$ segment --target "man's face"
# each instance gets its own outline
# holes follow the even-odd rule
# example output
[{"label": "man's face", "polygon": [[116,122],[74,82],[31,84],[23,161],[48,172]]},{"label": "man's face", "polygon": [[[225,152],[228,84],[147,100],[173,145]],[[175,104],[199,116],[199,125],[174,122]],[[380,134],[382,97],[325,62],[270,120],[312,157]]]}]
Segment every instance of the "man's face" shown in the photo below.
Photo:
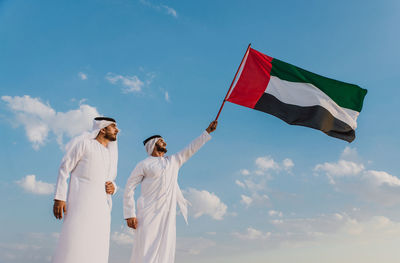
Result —
[{"label": "man's face", "polygon": [[164,142],[163,138],[161,138],[156,142],[155,147],[157,151],[166,153],[167,152],[166,145],[167,145],[165,141]]},{"label": "man's face", "polygon": [[104,137],[110,141],[116,141],[117,137],[117,135],[119,131],[115,123],[111,124],[105,128],[104,129],[105,133]]}]

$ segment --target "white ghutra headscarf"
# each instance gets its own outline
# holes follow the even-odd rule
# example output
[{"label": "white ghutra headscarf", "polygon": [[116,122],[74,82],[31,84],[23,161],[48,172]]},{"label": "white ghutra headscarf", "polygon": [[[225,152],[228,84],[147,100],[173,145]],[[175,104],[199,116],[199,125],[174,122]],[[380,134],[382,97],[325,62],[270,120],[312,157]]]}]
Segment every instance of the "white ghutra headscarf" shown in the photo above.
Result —
[{"label": "white ghutra headscarf", "polygon": [[153,152],[155,147],[156,142],[161,138],[163,138],[159,135],[154,135],[143,141],[144,146],[145,146],[146,151],[150,157]]}]

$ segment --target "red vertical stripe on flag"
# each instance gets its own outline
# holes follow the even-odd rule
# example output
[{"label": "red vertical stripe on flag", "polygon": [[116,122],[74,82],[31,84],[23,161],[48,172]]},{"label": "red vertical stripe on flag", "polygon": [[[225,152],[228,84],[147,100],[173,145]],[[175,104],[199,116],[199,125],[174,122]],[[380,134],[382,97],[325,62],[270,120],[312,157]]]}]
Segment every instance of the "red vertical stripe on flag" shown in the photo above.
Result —
[{"label": "red vertical stripe on flag", "polygon": [[271,62],[273,58],[259,52],[251,48],[239,79],[236,84],[231,93],[227,99],[227,101],[247,107],[254,108],[257,102],[263,94],[267,86],[270,79],[270,74],[272,66]]}]

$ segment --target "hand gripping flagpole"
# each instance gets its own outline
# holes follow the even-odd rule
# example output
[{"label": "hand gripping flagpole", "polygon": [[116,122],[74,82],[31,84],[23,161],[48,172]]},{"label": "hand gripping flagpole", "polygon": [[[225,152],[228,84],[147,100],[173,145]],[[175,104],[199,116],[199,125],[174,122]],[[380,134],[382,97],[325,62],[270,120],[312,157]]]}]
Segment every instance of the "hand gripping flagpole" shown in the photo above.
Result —
[{"label": "hand gripping flagpole", "polygon": [[222,108],[223,108],[227,98],[230,93],[230,92],[235,81],[239,71],[249,50],[251,46],[251,43],[250,43],[245,53],[239,66],[233,79],[229,89],[223,101],[221,106],[215,119],[215,121],[217,121],[221,112]]}]

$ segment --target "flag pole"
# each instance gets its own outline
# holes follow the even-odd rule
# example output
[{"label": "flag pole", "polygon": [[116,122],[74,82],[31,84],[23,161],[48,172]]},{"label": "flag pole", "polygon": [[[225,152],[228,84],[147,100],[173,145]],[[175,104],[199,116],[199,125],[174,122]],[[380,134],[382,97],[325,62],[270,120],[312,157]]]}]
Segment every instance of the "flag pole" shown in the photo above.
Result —
[{"label": "flag pole", "polygon": [[224,105],[229,94],[236,79],[238,73],[240,69],[249,50],[251,46],[251,43],[250,43],[245,53],[239,66],[233,79],[229,89],[223,101],[221,106],[215,119],[215,121],[217,121]]}]

